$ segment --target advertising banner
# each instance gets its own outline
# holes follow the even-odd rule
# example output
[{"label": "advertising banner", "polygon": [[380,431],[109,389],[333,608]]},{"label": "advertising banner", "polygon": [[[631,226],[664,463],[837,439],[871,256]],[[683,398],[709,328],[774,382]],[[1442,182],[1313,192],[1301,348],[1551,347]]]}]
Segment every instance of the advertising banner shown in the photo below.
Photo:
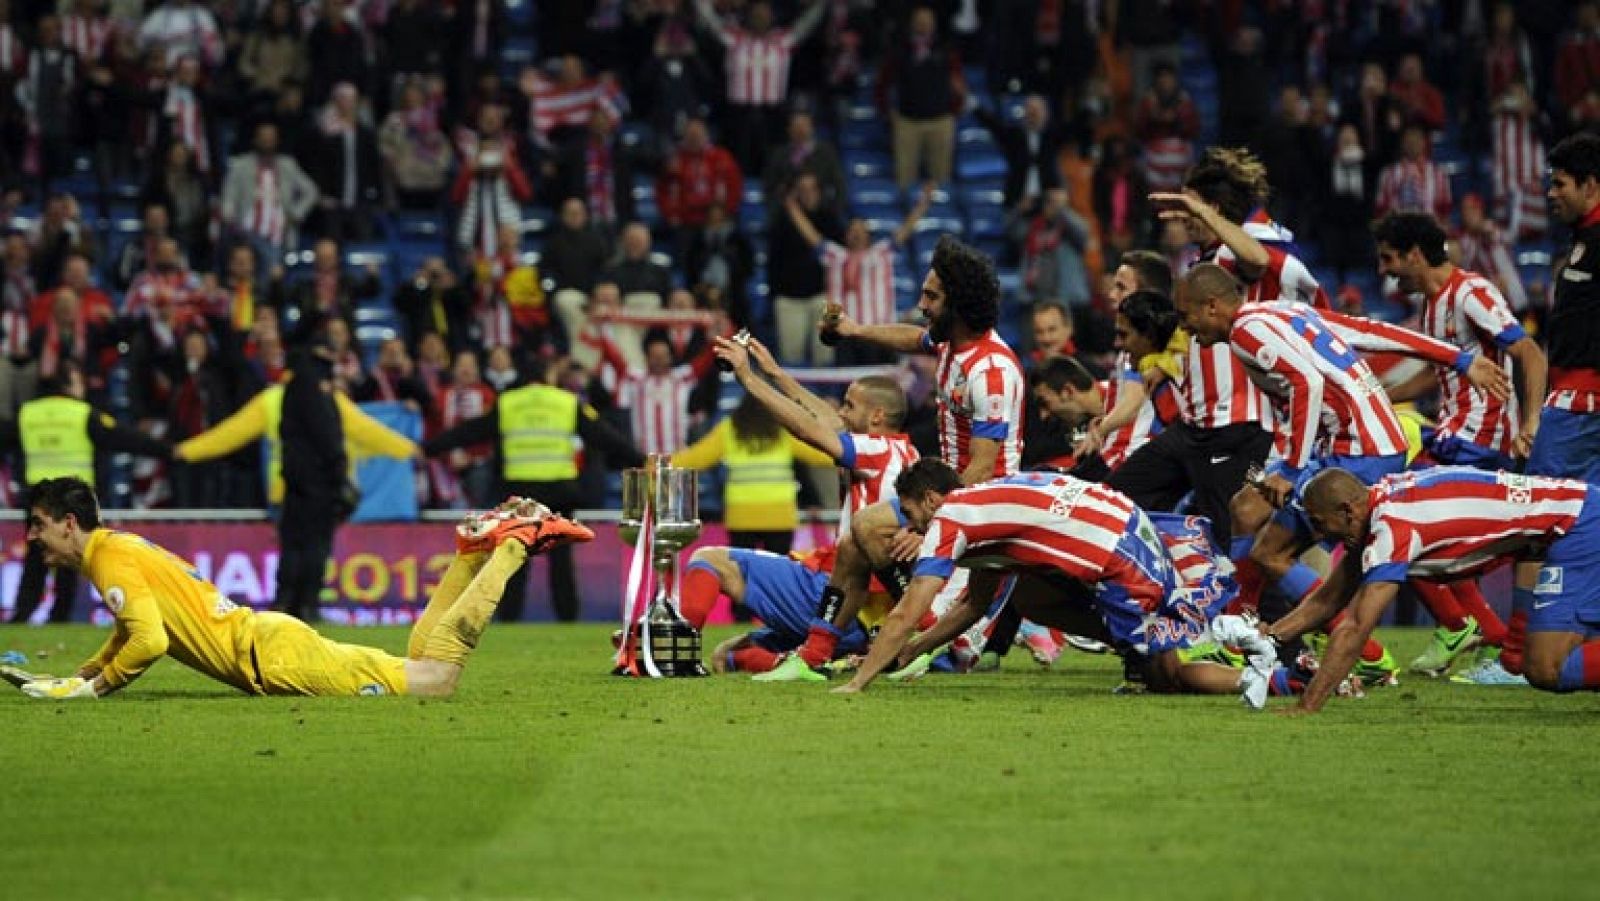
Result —
[{"label": "advertising banner", "polygon": [[[328,622],[358,624],[407,624],[413,620],[449,565],[453,551],[453,527],[444,523],[371,524],[348,524],[339,530],[323,593],[323,619]],[[270,606],[274,595],[279,552],[275,527],[268,522],[152,522],[116,521],[111,527],[134,532],[190,561],[232,601],[258,608]],[[591,523],[597,539],[575,549],[582,618],[591,621],[618,621],[631,548],[623,546],[615,523]],[[0,522],[0,542],[5,552],[0,567],[0,608],[8,617],[20,579],[24,552],[23,529],[20,522]],[[547,562],[538,556],[531,561],[525,617],[530,620],[550,620]],[[74,620],[110,622],[107,614],[85,579],[74,605]],[[697,546],[726,543],[726,532],[718,525],[707,525]],[[711,621],[729,622],[725,600]],[[810,548],[810,532],[803,529],[796,546]],[[43,622],[50,608],[43,604],[33,619]],[[682,557],[686,563],[693,546]]]}]

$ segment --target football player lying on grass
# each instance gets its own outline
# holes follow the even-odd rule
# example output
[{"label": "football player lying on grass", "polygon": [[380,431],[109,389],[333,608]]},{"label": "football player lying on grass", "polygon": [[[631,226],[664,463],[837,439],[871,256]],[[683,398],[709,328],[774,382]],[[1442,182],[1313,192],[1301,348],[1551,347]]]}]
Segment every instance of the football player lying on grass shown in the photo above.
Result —
[{"label": "football player lying on grass", "polygon": [[33,487],[26,537],[42,549],[47,565],[82,570],[88,577],[115,618],[114,631],[102,648],[69,677],[23,679],[19,670],[6,675],[30,697],[56,700],[96,698],[124,688],[164,656],[251,695],[405,695],[450,696],[468,659],[499,602],[507,580],[532,556],[561,544],[593,539],[588,528],[555,515],[538,503],[513,497],[489,513],[469,515],[457,528],[456,555],[411,632],[405,659],[377,649],[331,641],[297,618],[235,605],[186,561],[135,534],[104,528],[94,490],[79,478],[46,479]]}]

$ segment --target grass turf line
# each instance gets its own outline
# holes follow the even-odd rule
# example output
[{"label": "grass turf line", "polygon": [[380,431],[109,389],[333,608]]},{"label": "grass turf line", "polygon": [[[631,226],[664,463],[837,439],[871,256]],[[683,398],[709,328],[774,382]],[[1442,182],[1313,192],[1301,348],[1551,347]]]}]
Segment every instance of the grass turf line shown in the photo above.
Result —
[{"label": "grass turf line", "polygon": [[[1546,897],[1592,895],[1592,801],[1600,787],[1600,699],[1515,689],[1478,689],[1411,677],[1362,701],[1335,701],[1320,718],[1288,721],[1241,711],[1230,698],[1114,697],[1115,663],[1070,652],[1048,673],[1014,652],[1002,674],[931,678],[910,686],[881,684],[860,698],[831,697],[821,685],[755,685],[742,676],[641,683],[606,677],[607,627],[494,625],[471,662],[456,700],[245,698],[165,660],[124,694],[98,702],[46,704],[0,686],[0,807],[12,829],[0,847],[0,878],[8,898],[591,898],[1214,897]],[[0,649],[51,650],[29,666],[60,674],[90,654],[106,633],[85,627],[0,628]],[[328,630],[334,637],[402,650],[404,629]],[[1423,631],[1389,631],[1397,659],[1409,659],[1427,639]]]}]

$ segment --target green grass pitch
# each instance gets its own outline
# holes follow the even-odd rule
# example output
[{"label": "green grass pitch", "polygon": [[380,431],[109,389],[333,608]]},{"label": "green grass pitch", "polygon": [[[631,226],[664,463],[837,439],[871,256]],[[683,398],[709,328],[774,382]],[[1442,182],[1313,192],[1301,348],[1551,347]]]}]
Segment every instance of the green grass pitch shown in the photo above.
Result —
[{"label": "green grass pitch", "polygon": [[[1231,698],[1113,697],[1114,662],[1070,653],[1050,672],[1013,653],[1002,674],[936,678],[844,699],[813,685],[757,685],[740,676],[644,683],[606,677],[607,629],[596,626],[492,626],[453,700],[245,698],[165,660],[123,695],[93,703],[38,703],[0,684],[0,805],[7,832],[0,846],[0,891],[7,899],[240,898],[1215,898],[1595,898],[1597,800],[1600,796],[1600,699],[1515,689],[1477,689],[1413,679],[1300,721],[1246,713]],[[0,628],[0,647],[51,653],[34,668],[64,672],[93,650],[105,633],[85,627]],[[338,638],[403,649],[403,629],[329,630]],[[1421,649],[1422,631],[1387,633],[1402,661]]]}]

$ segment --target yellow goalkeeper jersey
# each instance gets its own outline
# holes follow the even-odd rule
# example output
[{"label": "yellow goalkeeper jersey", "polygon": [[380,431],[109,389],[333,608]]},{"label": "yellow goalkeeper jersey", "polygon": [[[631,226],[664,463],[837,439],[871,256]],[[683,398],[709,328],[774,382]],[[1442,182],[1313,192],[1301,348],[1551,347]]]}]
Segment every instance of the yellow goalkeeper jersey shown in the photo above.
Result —
[{"label": "yellow goalkeeper jersey", "polygon": [[82,568],[116,618],[113,634],[90,662],[109,686],[117,689],[135,678],[164,655],[213,678],[252,694],[260,693],[251,656],[255,635],[254,611],[234,604],[187,562],[139,535],[101,528],[89,535]]}]

